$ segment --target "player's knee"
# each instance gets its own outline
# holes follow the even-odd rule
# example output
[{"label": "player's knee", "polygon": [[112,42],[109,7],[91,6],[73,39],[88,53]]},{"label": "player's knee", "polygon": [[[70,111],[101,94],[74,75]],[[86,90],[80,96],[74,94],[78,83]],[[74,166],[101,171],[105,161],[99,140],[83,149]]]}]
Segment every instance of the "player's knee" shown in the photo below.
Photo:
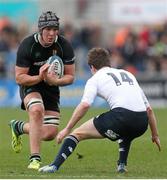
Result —
[{"label": "player's knee", "polygon": [[85,139],[86,139],[87,135],[85,132],[81,131],[80,131],[77,129],[76,129],[70,134],[74,136],[79,140],[77,141],[81,141]]},{"label": "player's knee", "polygon": [[48,137],[47,135],[47,140],[50,140],[48,141],[55,139],[56,135],[58,134],[56,133],[49,133]]},{"label": "player's knee", "polygon": [[57,132],[55,131],[50,131],[46,133],[45,132],[45,136],[44,134],[43,140],[48,141],[55,139],[55,138],[57,134]]},{"label": "player's knee", "polygon": [[44,113],[44,108],[42,99],[38,98],[31,98],[27,104],[26,103],[26,107],[30,114],[35,115],[43,115]]},{"label": "player's knee", "polygon": [[46,121],[44,121],[42,134],[42,138],[44,141],[48,141],[53,140],[56,136],[58,132],[58,126],[57,126],[53,124],[47,124]]},{"label": "player's knee", "polygon": [[44,112],[44,110],[42,106],[38,105],[34,106],[36,105],[33,106],[29,109],[29,113],[33,116],[39,117],[43,116]]},{"label": "player's knee", "polygon": [[50,141],[48,140],[53,140],[56,136],[58,132],[58,128],[60,121],[59,117],[57,116],[49,115],[45,115],[44,117],[44,121],[43,123],[44,127],[43,140]]}]

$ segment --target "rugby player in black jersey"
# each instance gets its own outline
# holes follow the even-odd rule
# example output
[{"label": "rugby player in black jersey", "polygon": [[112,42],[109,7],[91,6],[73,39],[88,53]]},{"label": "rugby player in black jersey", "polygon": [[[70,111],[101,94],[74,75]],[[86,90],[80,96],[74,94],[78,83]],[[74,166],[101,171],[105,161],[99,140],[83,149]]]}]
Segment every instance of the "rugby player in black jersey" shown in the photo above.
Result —
[{"label": "rugby player in black jersey", "polygon": [[[25,38],[21,43],[18,49],[15,70],[15,75],[16,81],[20,88],[20,96],[22,101],[21,108],[27,111],[29,118],[29,122],[25,122],[17,120],[11,120],[10,125],[12,133],[12,147],[15,152],[20,152],[22,147],[21,135],[25,134],[29,134],[30,144],[30,163],[28,167],[30,169],[39,169],[41,160],[40,153],[40,148],[41,140],[47,141],[48,140],[53,140],[56,136],[58,132],[59,121],[60,115],[59,102],[60,94],[59,90],[59,86],[62,86],[72,84],[74,80],[75,70],[75,66],[74,61],[75,57],[73,49],[71,45],[63,36],[59,35],[59,19],[54,12],[48,11],[39,16],[38,27],[39,31],[36,33]],[[49,66],[46,62],[49,57],[55,54],[62,58],[64,65],[64,76],[60,79],[53,73],[46,73]]]}]

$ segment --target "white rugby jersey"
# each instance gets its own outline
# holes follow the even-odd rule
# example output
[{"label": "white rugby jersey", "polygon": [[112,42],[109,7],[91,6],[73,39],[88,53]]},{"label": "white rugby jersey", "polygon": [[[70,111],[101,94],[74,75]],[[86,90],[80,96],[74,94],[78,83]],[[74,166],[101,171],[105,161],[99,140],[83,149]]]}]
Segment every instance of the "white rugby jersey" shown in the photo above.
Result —
[{"label": "white rugby jersey", "polygon": [[141,111],[146,111],[146,107],[150,106],[146,97],[140,87],[135,77],[129,72],[122,69],[117,69],[108,67],[104,67],[96,72],[86,83],[83,96],[81,100],[81,102],[85,102],[89,104],[90,105],[93,103],[96,96],[99,96],[105,99],[108,103],[111,109],[119,107],[125,108],[129,110],[140,112]]}]

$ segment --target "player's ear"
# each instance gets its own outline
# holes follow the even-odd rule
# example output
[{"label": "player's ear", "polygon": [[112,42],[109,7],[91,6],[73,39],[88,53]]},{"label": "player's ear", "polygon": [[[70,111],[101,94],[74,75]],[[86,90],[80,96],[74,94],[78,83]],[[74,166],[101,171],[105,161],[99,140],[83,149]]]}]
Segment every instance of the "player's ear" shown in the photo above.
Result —
[{"label": "player's ear", "polygon": [[97,71],[97,69],[92,65],[91,64],[91,69],[94,69],[92,70]]},{"label": "player's ear", "polygon": [[90,69],[92,68],[92,65],[89,65]]},{"label": "player's ear", "polygon": [[97,71],[97,70],[92,64],[91,66],[91,70],[92,74],[96,73]]}]

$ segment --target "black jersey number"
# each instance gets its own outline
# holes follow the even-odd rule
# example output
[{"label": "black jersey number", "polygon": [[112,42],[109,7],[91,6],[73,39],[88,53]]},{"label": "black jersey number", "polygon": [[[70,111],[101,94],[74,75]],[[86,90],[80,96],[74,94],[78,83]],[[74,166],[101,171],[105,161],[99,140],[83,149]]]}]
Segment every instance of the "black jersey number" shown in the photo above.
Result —
[{"label": "black jersey number", "polygon": [[111,76],[115,82],[117,86],[121,85],[122,83],[120,82],[127,82],[130,84],[128,85],[133,85],[133,80],[129,77],[127,73],[123,72],[120,72],[121,78],[122,81],[119,80],[119,79],[115,74],[111,73],[107,73],[107,75]]}]

